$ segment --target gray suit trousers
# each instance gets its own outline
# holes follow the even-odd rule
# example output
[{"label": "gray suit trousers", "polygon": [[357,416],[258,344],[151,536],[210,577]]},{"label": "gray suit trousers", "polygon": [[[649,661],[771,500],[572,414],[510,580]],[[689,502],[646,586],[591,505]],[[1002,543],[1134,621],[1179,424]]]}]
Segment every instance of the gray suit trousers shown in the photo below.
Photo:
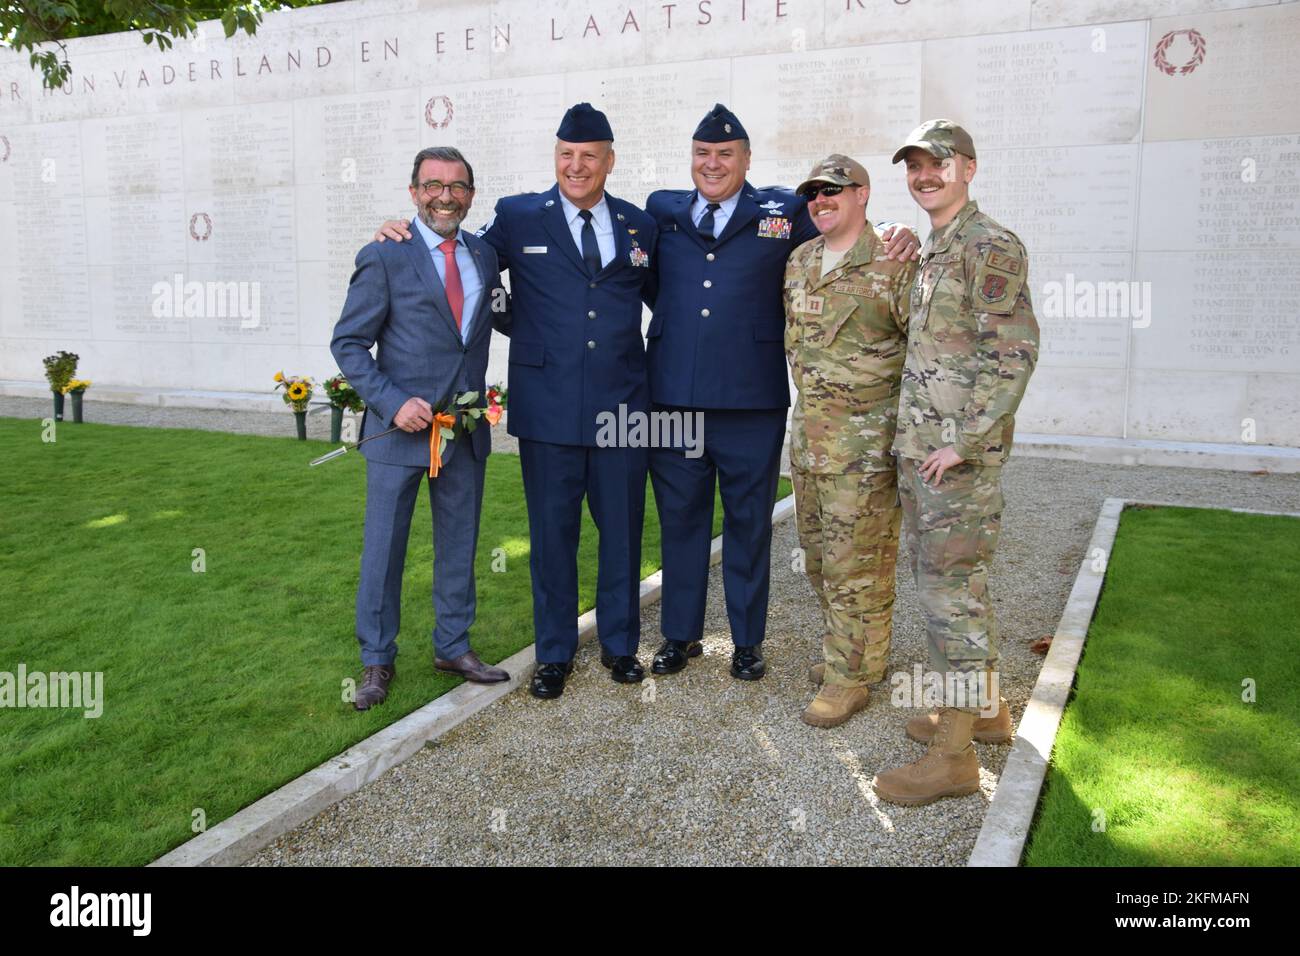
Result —
[{"label": "gray suit trousers", "polygon": [[474,567],[486,461],[477,459],[468,447],[460,447],[435,478],[427,478],[427,468],[367,461],[367,489],[362,562],[356,609],[356,629],[363,665],[392,663],[397,655],[396,639],[400,628],[401,586],[414,505],[422,482],[427,481],[431,508],[434,561],[432,597],[436,620],[432,636],[437,657],[450,660],[470,651],[468,632],[477,613]]}]

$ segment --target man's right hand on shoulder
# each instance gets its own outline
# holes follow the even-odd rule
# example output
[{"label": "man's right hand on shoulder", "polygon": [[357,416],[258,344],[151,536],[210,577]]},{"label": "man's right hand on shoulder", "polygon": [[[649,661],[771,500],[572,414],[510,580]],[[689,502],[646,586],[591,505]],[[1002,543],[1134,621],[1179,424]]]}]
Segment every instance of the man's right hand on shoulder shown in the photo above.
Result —
[{"label": "man's right hand on shoulder", "polygon": [[403,405],[394,416],[393,423],[404,431],[413,433],[423,430],[433,422],[433,413],[430,404],[420,397],[411,397]]},{"label": "man's right hand on shoulder", "polygon": [[391,239],[398,242],[411,239],[412,235],[409,229],[410,220],[389,220],[384,222],[374,236],[374,241],[381,242]]}]

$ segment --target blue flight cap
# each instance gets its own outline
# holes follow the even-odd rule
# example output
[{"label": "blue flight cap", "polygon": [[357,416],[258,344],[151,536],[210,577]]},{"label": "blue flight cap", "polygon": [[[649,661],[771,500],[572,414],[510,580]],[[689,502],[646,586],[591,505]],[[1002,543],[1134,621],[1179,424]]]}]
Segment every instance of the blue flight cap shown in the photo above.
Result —
[{"label": "blue flight cap", "polygon": [[556,133],[556,138],[564,142],[581,143],[604,141],[612,141],[614,137],[606,115],[593,107],[590,103],[582,102],[571,107],[566,113]]},{"label": "blue flight cap", "polygon": [[718,103],[700,122],[693,135],[694,140],[703,142],[716,143],[749,138],[748,134],[736,116],[722,104]]}]

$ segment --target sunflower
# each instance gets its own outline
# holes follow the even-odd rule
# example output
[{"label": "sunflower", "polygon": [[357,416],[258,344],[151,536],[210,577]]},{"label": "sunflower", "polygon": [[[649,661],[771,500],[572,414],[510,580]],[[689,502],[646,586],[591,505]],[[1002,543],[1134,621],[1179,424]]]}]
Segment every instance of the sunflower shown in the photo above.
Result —
[{"label": "sunflower", "polygon": [[282,371],[278,371],[274,377],[274,381],[279,382],[284,382],[284,376]]},{"label": "sunflower", "polygon": [[296,381],[288,386],[288,396],[291,401],[300,401],[308,397],[310,392],[306,384],[300,381]]}]

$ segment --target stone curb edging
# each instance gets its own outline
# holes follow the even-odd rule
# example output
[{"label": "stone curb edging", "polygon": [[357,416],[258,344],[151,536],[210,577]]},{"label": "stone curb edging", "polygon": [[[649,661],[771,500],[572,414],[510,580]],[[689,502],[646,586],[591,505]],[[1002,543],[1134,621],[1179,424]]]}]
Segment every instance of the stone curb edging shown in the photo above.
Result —
[{"label": "stone curb edging", "polygon": [[[535,645],[531,644],[498,664],[512,675],[509,681],[493,685],[464,683],[269,794],[152,862],[149,866],[236,866],[246,861],[271,842],[372,781],[481,710],[515,690],[530,678],[535,664]],[[640,581],[640,607],[645,607],[661,598],[662,570]],[[596,636],[595,609],[578,618],[579,647]],[[773,523],[788,519],[794,512],[793,494],[777,502],[773,510]],[[711,540],[710,565],[720,562],[722,547],[721,536]]]},{"label": "stone curb edging", "polygon": [[1102,506],[1089,545],[1028,704],[1016,732],[1016,738],[968,862],[968,866],[1017,866],[1031,825],[1055,739],[1104,579],[1104,570],[1094,570],[1093,554],[1098,547],[1109,556],[1126,499],[1107,498]]},{"label": "stone curb edging", "polygon": [[[1087,635],[1103,585],[1107,565],[1123,510],[1129,506],[1192,507],[1252,514],[1299,517],[1300,513],[1267,511],[1239,508],[1214,508],[1186,503],[1108,498],[1103,503],[1089,545],[1032,694],[1017,730],[1014,747],[1006,762],[967,865],[971,867],[1017,867],[1034,818],[1056,736],[1071,689]],[[1094,569],[1096,548],[1102,550],[1104,557],[1100,571]]]},{"label": "stone curb edging", "polygon": [[1023,457],[1049,458],[1107,465],[1192,468],[1285,474],[1300,473],[1300,449],[1284,446],[1177,441],[1150,439],[1128,439],[1087,436],[1063,436],[1017,433],[1016,438],[1016,453]]}]

